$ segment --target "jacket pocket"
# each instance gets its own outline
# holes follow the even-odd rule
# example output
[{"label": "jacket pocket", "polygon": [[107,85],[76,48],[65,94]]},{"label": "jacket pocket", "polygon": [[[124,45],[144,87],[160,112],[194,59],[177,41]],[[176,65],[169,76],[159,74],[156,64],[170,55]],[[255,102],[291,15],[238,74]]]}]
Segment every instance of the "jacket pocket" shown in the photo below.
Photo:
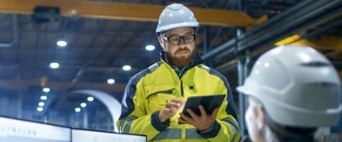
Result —
[{"label": "jacket pocket", "polygon": [[156,110],[159,110],[165,106],[168,100],[169,100],[176,97],[174,93],[175,87],[171,86],[151,86],[145,88],[146,94],[147,94],[146,99],[148,103],[148,107],[152,112]]}]

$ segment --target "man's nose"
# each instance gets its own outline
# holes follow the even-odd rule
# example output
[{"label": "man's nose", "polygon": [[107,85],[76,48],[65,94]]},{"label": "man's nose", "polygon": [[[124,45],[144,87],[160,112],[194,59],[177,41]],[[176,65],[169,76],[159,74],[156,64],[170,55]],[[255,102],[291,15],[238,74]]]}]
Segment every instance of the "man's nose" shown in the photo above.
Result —
[{"label": "man's nose", "polygon": [[179,45],[184,44],[185,46],[186,42],[185,44],[185,38],[184,37],[180,37],[179,41]]}]

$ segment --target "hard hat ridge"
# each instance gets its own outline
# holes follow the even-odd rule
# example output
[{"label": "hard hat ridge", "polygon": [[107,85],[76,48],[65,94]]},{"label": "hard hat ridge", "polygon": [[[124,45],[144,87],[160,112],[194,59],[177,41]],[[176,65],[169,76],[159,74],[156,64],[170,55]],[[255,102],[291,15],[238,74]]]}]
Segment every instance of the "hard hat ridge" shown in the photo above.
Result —
[{"label": "hard hat ridge", "polygon": [[158,24],[156,29],[156,33],[160,33],[166,31],[176,28],[185,27],[191,27],[198,28],[199,26],[199,24],[196,18],[191,10],[182,4],[177,3],[173,3],[173,4],[168,5],[162,12],[159,17],[159,19]]}]

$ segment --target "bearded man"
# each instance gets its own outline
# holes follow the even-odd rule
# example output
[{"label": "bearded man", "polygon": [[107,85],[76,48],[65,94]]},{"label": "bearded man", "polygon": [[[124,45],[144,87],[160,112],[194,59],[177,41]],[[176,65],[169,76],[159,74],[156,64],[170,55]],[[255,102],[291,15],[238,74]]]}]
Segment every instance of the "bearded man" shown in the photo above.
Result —
[{"label": "bearded man", "polygon": [[[125,90],[122,102],[122,113],[117,124],[121,133],[127,133],[138,134],[147,136],[148,141],[159,142],[232,142],[239,141],[240,137],[239,125],[236,120],[236,111],[233,100],[232,92],[226,78],[218,72],[204,65],[198,54],[196,54],[196,37],[199,24],[191,10],[185,6],[181,4],[174,3],[166,7],[160,15],[158,25],[156,29],[157,36],[162,49],[161,56],[161,60],[135,75],[129,81]],[[190,109],[186,111],[191,115],[188,116],[181,113],[186,99],[191,96],[197,96],[218,95],[225,94],[225,98],[221,106],[214,109],[210,114],[206,112],[202,105],[198,106],[201,112],[200,116]]]}]

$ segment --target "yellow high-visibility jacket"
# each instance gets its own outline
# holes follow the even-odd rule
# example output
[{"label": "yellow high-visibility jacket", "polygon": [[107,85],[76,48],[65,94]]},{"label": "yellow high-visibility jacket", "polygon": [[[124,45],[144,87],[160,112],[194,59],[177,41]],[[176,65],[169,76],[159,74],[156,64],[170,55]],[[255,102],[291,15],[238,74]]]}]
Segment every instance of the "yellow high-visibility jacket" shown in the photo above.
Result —
[{"label": "yellow high-visibility jacket", "polygon": [[[236,112],[230,88],[228,82],[225,77],[216,71],[202,64],[197,60],[193,61],[191,66],[187,67],[180,71],[172,67],[163,58],[161,61],[140,72],[131,78],[128,83],[125,90],[122,103],[122,112],[120,117],[116,124],[121,133],[129,133],[146,135],[149,142],[230,142],[239,141],[240,137],[239,126],[236,120]],[[170,118],[166,123],[161,123],[158,118],[158,113],[165,105],[167,101],[175,97],[184,99],[185,101],[189,96],[204,95],[212,95],[215,94],[227,94],[222,104],[217,115],[215,124],[210,131],[202,133],[200,132],[191,125],[185,124],[178,124],[179,114]]]}]

